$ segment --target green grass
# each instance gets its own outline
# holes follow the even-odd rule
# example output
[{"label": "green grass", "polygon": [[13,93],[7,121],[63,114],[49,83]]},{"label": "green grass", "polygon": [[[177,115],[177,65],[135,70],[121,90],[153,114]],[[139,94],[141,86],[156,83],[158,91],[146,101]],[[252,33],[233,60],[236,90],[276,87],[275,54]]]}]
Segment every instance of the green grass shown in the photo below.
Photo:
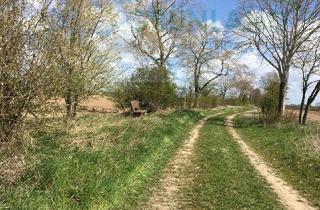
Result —
[{"label": "green grass", "polygon": [[219,117],[211,118],[203,128],[195,148],[195,155],[192,161],[193,162],[191,170],[198,167],[197,173],[193,175],[194,180],[190,186],[182,190],[186,201],[185,208],[192,209],[283,209],[272,191],[261,177],[257,173],[246,158],[242,154],[238,145],[229,135],[224,124],[224,115]]},{"label": "green grass", "polygon": [[[318,207],[320,207],[320,154],[310,151],[307,146],[309,139],[306,130],[315,130],[313,125],[309,125],[309,127],[300,127],[296,125],[290,124],[285,125],[271,126],[264,128],[259,119],[255,118],[241,117],[235,118],[235,123],[238,127],[238,131],[242,134],[243,139],[280,173],[283,178],[287,181],[295,188],[303,193],[305,197]],[[315,137],[319,142],[319,132]]]},{"label": "green grass", "polygon": [[[36,123],[30,124],[30,134],[34,140],[26,149],[28,169],[17,183],[10,186],[1,187],[0,198],[0,209],[6,208],[15,209],[131,209],[139,205],[140,201],[146,199],[147,191],[159,178],[159,174],[187,136],[189,132],[204,115],[199,112],[189,111],[180,111],[172,113],[150,115],[143,118],[122,117],[117,115],[87,115],[79,118],[73,122],[64,122],[60,119],[48,119],[42,126]],[[4,185],[4,182],[0,180],[0,185]]]}]

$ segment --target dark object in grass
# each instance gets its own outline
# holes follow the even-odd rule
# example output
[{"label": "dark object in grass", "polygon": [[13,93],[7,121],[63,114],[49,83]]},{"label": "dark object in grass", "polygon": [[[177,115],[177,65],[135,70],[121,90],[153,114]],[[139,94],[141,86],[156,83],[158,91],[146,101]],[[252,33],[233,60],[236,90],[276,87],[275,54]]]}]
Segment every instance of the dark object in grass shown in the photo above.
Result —
[{"label": "dark object in grass", "polygon": [[141,116],[145,115],[146,111],[147,110],[143,110],[141,109],[139,101],[133,100],[135,101],[131,101],[130,103],[131,107],[131,112],[133,116]]}]

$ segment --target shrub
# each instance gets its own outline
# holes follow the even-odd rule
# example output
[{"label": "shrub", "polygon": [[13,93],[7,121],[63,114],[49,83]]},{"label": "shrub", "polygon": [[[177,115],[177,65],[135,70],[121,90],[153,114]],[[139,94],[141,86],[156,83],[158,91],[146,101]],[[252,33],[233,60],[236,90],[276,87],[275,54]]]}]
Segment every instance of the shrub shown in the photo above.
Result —
[{"label": "shrub", "polygon": [[119,83],[116,88],[112,91],[112,95],[120,107],[123,108],[128,107],[129,103],[133,100],[137,100],[141,102],[141,106],[149,111],[154,111],[158,109],[166,108],[172,106],[175,102],[177,97],[176,92],[176,88],[174,84],[170,78],[167,70],[155,68],[138,68],[128,81],[123,81]]},{"label": "shrub", "polygon": [[277,75],[273,73],[268,75],[267,76],[263,81],[264,85],[263,84],[264,93],[260,104],[261,112],[261,119],[263,120],[264,124],[268,124],[273,123],[278,120],[278,112],[277,110],[279,102],[279,97],[278,99],[279,93],[279,89],[280,81]]},{"label": "shrub", "polygon": [[217,96],[213,95],[209,95],[207,96],[203,96],[199,97],[199,108],[213,108],[219,105],[220,103],[221,105],[221,98]]}]

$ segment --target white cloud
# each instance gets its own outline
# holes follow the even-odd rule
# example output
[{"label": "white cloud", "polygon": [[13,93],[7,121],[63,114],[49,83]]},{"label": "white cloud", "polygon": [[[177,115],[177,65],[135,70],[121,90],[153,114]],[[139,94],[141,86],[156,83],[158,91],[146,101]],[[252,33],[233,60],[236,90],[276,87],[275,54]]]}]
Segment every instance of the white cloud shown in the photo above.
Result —
[{"label": "white cloud", "polygon": [[[250,70],[256,75],[256,86],[259,86],[262,77],[269,72],[275,71],[273,67],[270,66],[267,62],[262,60],[256,51],[253,50],[242,54],[239,59],[240,64],[242,64],[247,65]],[[299,104],[302,96],[302,89],[301,91],[302,84],[302,80],[301,75],[299,71],[295,69],[290,70],[288,90],[287,101],[288,104]],[[315,103],[320,102],[320,98],[318,98]],[[308,95],[311,92],[309,91]]]}]

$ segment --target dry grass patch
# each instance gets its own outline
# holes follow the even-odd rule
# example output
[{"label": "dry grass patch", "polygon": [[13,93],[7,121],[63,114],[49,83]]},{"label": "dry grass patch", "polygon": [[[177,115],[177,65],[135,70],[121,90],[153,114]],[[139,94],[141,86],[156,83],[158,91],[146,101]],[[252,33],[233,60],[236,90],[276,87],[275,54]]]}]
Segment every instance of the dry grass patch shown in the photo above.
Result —
[{"label": "dry grass patch", "polygon": [[[89,147],[93,150],[99,150],[108,148],[110,145],[119,143],[125,136],[129,130],[136,131],[137,134],[142,133],[147,133],[154,129],[162,123],[161,115],[164,115],[163,114],[158,114],[142,117],[144,118],[123,117],[119,115],[112,114],[104,115],[96,115],[84,116],[73,122],[69,134],[65,139],[65,143],[73,148],[80,149],[85,149]],[[132,144],[135,144],[134,141],[131,141]],[[170,114],[166,113],[165,115]]]},{"label": "dry grass patch", "polygon": [[311,155],[317,156],[320,160],[320,126],[313,126],[312,128],[308,128],[306,132],[307,134],[304,140],[304,149]]},{"label": "dry grass patch", "polygon": [[21,154],[18,154],[7,157],[2,157],[0,161],[0,183],[3,183],[3,185],[10,185],[17,181],[26,169],[26,165],[25,156]]}]

